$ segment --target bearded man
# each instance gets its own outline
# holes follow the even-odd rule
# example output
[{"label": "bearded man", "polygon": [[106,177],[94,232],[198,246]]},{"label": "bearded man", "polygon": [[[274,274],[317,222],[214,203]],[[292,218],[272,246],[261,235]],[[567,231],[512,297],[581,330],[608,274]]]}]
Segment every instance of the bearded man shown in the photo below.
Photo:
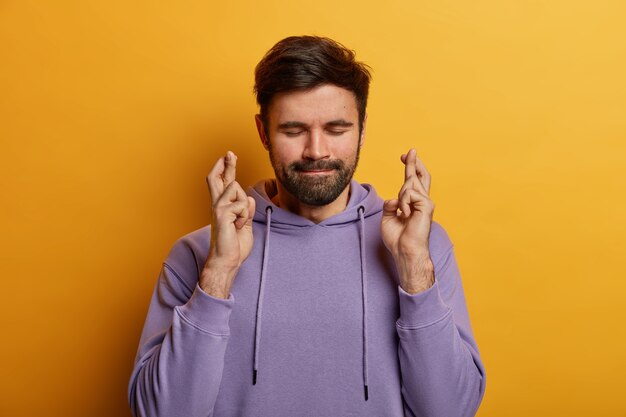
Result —
[{"label": "bearded man", "polygon": [[260,181],[246,193],[236,180],[237,157],[230,151],[217,161],[207,177],[212,203],[212,224],[181,237],[172,247],[155,286],[129,386],[129,400],[134,416],[234,417],[325,416],[474,416],[485,391],[485,372],[472,332],[453,246],[443,227],[432,220],[434,205],[429,196],[431,177],[413,148],[401,156],[405,174],[397,198],[383,201],[371,186],[352,180],[365,137],[370,72],[349,49],[328,38],[305,36],[286,38],[275,45],[257,65],[255,90],[260,112],[255,119],[259,136],[272,164],[276,179]]}]

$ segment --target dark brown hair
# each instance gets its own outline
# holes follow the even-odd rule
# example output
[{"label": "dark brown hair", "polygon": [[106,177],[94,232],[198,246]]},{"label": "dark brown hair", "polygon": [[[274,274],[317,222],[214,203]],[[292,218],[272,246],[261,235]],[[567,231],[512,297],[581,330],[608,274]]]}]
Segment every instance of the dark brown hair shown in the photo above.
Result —
[{"label": "dark brown hair", "polygon": [[359,117],[359,130],[361,132],[366,109],[371,75],[366,64],[355,61],[355,52],[347,48],[340,43],[326,37],[310,36],[292,36],[284,39],[275,44],[265,55],[256,67],[254,92],[260,108],[260,114],[267,131],[268,126],[267,111],[273,97],[276,93],[297,90],[307,90],[323,84],[331,84],[347,89],[355,94]]}]

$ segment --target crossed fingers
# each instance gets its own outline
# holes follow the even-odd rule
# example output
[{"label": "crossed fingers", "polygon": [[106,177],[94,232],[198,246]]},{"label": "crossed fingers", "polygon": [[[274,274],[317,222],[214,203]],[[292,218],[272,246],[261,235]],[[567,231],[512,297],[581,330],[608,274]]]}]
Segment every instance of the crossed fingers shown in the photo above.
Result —
[{"label": "crossed fingers", "polygon": [[429,198],[429,194],[431,179],[430,175],[421,161],[417,156],[415,149],[410,149],[408,153],[401,156],[401,160],[405,165],[405,181],[398,194],[398,207],[404,216],[408,218],[414,210],[424,211],[424,209],[434,209],[434,205]]},{"label": "crossed fingers", "polygon": [[228,151],[226,156],[219,158],[206,178],[209,189],[211,195],[212,203],[215,204],[224,192],[225,188],[235,180],[236,172],[236,161],[237,159],[233,152]]},{"label": "crossed fingers", "polygon": [[211,197],[214,216],[221,224],[220,219],[226,219],[230,222],[234,222],[235,225],[239,230],[253,214],[250,211],[250,202],[248,197],[240,185],[236,180],[236,166],[237,156],[229,150],[224,157],[218,159],[206,178]]},{"label": "crossed fingers", "polygon": [[410,149],[408,153],[401,155],[401,160],[405,165],[405,182],[410,179],[412,179],[412,184],[417,187],[420,187],[422,192],[426,195],[429,195],[431,180],[430,175],[423,163],[417,156],[415,149]]}]

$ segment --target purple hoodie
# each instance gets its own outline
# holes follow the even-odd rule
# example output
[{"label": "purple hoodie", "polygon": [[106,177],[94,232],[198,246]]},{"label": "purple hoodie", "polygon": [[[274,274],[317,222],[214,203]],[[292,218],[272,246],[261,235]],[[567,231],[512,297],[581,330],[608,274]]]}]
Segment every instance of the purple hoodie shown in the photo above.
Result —
[{"label": "purple hoodie", "polygon": [[458,268],[449,236],[438,223],[432,222],[429,246],[435,269],[435,285],[422,293],[411,295],[400,289],[394,263],[382,240],[380,230],[383,203],[371,186],[352,181],[350,201],[344,211],[317,224],[274,205],[266,194],[264,180],[248,191],[256,201],[253,248],[234,281],[229,299],[218,299],[203,292],[197,283],[208,254],[210,227],[201,228],[177,240],[164,262],[151,301],[129,385],[129,400],[134,416],[229,417],[411,416],[448,417],[474,416],[485,391],[485,372],[471,328]]}]

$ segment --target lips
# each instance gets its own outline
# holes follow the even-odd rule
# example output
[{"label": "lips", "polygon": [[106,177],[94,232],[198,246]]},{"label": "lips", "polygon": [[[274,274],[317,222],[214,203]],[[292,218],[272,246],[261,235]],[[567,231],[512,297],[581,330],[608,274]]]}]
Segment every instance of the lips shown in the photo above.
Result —
[{"label": "lips", "polygon": [[333,172],[334,170],[329,169],[326,169],[322,170],[306,170],[300,171],[304,174],[309,175],[318,175],[329,174]]},{"label": "lips", "polygon": [[337,160],[331,160],[325,161],[300,161],[292,163],[291,166],[294,171],[306,173],[320,173],[336,171],[341,169],[342,165],[341,161]]}]

